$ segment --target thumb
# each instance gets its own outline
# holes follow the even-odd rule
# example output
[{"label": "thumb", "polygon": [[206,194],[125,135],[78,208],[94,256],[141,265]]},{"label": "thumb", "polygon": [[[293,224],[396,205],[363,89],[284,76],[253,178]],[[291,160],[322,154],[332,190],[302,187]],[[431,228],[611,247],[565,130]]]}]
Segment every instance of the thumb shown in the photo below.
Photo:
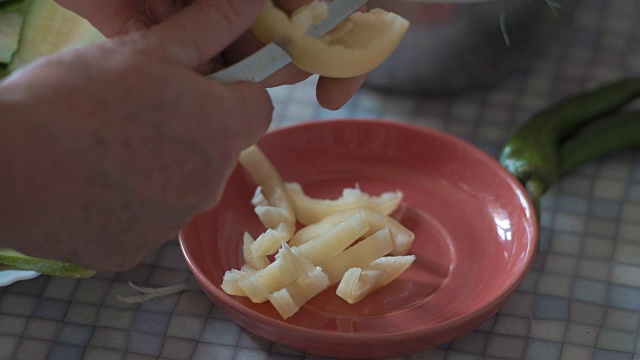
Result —
[{"label": "thumb", "polygon": [[193,68],[209,60],[222,51],[248,29],[255,20],[265,4],[267,0],[197,0],[190,5],[166,20],[150,29],[151,38],[158,42],[158,50],[162,52],[163,56],[173,62]]},{"label": "thumb", "polygon": [[214,82],[212,86],[219,86],[223,87],[225,96],[224,103],[226,107],[227,121],[227,126],[230,130],[229,139],[232,143],[231,145],[236,156],[241,151],[258,142],[268,129],[273,115],[273,107],[271,99],[265,88],[258,84],[252,83],[235,83],[227,85],[221,85]]}]

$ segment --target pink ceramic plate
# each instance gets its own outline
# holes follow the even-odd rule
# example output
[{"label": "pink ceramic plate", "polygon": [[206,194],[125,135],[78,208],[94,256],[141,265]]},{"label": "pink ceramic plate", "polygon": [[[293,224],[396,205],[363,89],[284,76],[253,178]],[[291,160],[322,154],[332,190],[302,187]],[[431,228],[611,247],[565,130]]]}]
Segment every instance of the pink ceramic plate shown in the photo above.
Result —
[{"label": "pink ceramic plate", "polygon": [[392,215],[415,233],[416,239],[410,252],[417,256],[417,262],[398,279],[355,305],[350,305],[335,295],[335,285],[309,302],[295,315],[284,322],[269,303],[255,304],[245,298],[226,295],[220,288],[225,271],[242,265],[241,235],[246,230],[256,237],[264,230],[249,203],[256,186],[241,168],[236,169],[229,181],[222,200],[216,208],[193,219],[180,234],[182,248],[189,265],[208,296],[233,319],[249,330],[268,339],[302,351],[330,357],[357,358],[391,357],[411,353],[447,342],[479,326],[496,312],[521,281],[531,265],[537,245],[537,226],[531,204],[520,184],[493,159],[464,141],[442,133],[397,122],[374,120],[339,120],[311,122],[272,131],[259,144],[287,181],[299,181],[310,196],[332,198],[339,196],[343,188],[358,184],[364,191],[373,194],[399,189],[405,194],[401,208]]}]

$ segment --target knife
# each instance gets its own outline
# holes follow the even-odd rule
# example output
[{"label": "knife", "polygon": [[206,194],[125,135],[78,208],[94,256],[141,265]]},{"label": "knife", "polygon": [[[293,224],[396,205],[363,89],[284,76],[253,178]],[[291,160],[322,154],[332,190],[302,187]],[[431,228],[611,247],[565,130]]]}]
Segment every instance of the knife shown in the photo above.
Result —
[{"label": "knife", "polygon": [[[286,65],[291,61],[291,57],[278,45],[272,42],[268,44],[253,54],[231,66],[207,76],[207,78],[215,80],[224,83],[230,83],[243,81],[256,82],[260,82]],[[328,13],[327,17],[317,24],[311,27],[306,33],[312,36],[319,37],[324,35],[357,10],[367,2],[367,0],[333,0],[328,5]]]}]

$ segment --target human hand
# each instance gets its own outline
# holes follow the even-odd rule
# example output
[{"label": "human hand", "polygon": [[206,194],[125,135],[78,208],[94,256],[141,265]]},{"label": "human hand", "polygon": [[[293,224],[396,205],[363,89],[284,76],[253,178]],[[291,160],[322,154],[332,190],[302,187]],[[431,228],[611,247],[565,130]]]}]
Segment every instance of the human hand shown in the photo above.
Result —
[{"label": "human hand", "polygon": [[224,85],[206,79],[193,69],[217,54],[249,27],[263,6],[263,0],[203,0],[193,4],[151,29],[88,47],[69,51],[35,62],[0,83],[0,153],[4,171],[0,172],[0,214],[0,247],[11,247],[28,255],[72,262],[99,270],[121,270],[135,265],[152,250],[173,237],[190,218],[216,203],[231,172],[235,168],[240,151],[257,142],[267,129],[272,115],[272,107],[268,94],[261,85],[244,83]]},{"label": "human hand", "polygon": [[[186,7],[202,0],[57,0],[57,2],[84,17],[107,36],[112,37],[124,35],[149,28],[172,17]],[[316,96],[320,105],[329,109],[336,109],[341,107],[355,94],[365,81],[366,75],[353,78],[342,79],[319,77],[316,87]],[[263,46],[251,33],[247,32],[214,58],[199,66],[200,72],[212,72],[243,59]],[[262,82],[265,87],[274,87],[286,84],[295,84],[309,77],[311,75],[289,64]],[[309,0],[276,0],[277,5],[281,8],[290,12]]]}]

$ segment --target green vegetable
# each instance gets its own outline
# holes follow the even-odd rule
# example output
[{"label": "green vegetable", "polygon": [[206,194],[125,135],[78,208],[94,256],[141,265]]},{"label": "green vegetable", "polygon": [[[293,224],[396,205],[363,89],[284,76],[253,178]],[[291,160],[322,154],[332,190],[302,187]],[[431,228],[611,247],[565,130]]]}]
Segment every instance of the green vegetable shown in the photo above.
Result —
[{"label": "green vegetable", "polygon": [[[104,37],[84,19],[60,6],[53,0],[0,0],[0,79],[15,70],[39,58],[50,55],[68,48],[84,46],[102,41]],[[54,276],[78,278],[92,277],[95,271],[81,266],[65,262],[30,257],[10,249],[0,249],[0,268],[11,268],[35,271],[42,274]]]},{"label": "green vegetable", "polygon": [[22,26],[25,17],[19,12],[0,12],[0,64],[6,65],[10,63],[14,54],[18,48]]},{"label": "green vegetable", "polygon": [[[560,161],[559,151],[562,143],[586,125],[593,121],[614,113],[640,95],[640,78],[632,78],[618,81],[605,85],[590,91],[566,98],[535,115],[516,132],[507,142],[501,152],[499,159],[501,164],[522,182],[530,196],[538,213],[540,198],[555,182],[560,174]],[[580,150],[580,146],[573,150],[569,147],[570,153]],[[603,146],[601,138],[597,147]],[[640,138],[640,133],[635,135]]]},{"label": "green vegetable", "polygon": [[23,66],[38,58],[56,53],[65,49],[84,46],[102,41],[104,38],[100,32],[84,19],[60,6],[53,0],[32,0],[26,12],[24,25],[20,37],[19,47],[8,67],[11,72]]},{"label": "green vegetable", "polygon": [[4,265],[15,269],[28,270],[37,272],[45,275],[75,278],[87,278],[94,275],[95,271],[81,266],[65,262],[30,257],[10,249],[0,249],[0,266]]},{"label": "green vegetable", "polygon": [[621,150],[640,147],[640,110],[633,110],[616,113],[602,118],[590,123],[573,136],[565,141],[559,151],[560,162],[558,171],[560,175],[567,174],[579,166],[593,159]]},{"label": "green vegetable", "polygon": [[27,0],[0,0],[0,12],[7,12],[18,11],[22,9],[23,5]]}]

